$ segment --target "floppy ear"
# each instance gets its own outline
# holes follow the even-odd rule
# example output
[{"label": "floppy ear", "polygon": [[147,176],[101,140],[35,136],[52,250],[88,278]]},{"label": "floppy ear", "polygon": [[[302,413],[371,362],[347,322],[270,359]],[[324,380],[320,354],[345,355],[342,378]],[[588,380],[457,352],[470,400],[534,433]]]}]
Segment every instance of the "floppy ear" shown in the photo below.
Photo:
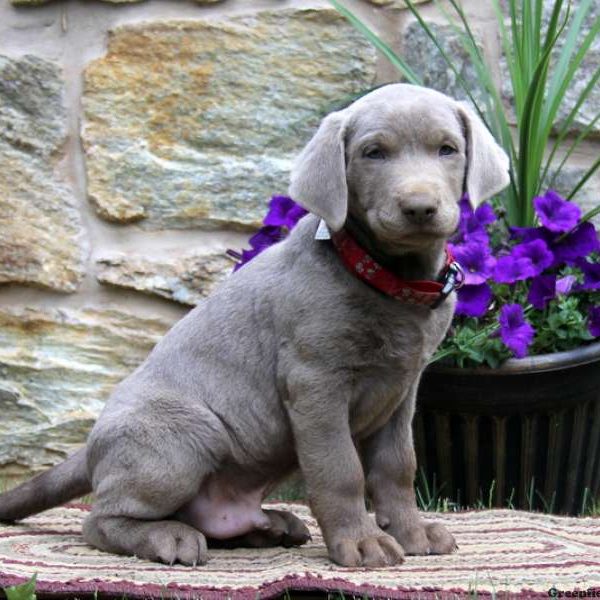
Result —
[{"label": "floppy ear", "polygon": [[324,119],[316,133],[298,157],[292,170],[289,194],[294,200],[311,212],[321,217],[332,231],[339,231],[343,226],[347,216],[348,194],[346,179],[345,150],[344,140],[346,119],[342,112],[331,113]]},{"label": "floppy ear", "polygon": [[465,186],[471,202],[474,207],[502,190],[510,183],[509,168],[509,159],[504,150],[500,147],[484,124],[466,103],[460,102],[458,106],[458,111],[464,127],[467,145],[467,168],[465,180]]}]

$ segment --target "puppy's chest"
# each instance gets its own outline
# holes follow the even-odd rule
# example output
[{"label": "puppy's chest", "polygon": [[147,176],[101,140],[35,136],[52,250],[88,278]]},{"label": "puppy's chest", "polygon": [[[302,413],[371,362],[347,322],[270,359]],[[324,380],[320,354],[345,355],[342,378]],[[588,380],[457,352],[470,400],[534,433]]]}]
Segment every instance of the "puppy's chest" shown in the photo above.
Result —
[{"label": "puppy's chest", "polygon": [[433,351],[439,342],[439,321],[430,309],[420,307],[416,309],[385,310],[357,313],[352,320],[350,328],[342,333],[347,354],[348,366],[355,369],[359,372],[363,369],[367,371],[389,369],[393,371],[418,369],[421,364]]},{"label": "puppy's chest", "polygon": [[347,366],[352,378],[352,391],[350,405],[351,428],[354,434],[360,437],[368,435],[383,425],[406,397],[434,352],[444,333],[446,320],[443,315],[435,314],[429,309],[408,309],[404,310],[377,314],[366,317],[353,333],[349,348]]}]

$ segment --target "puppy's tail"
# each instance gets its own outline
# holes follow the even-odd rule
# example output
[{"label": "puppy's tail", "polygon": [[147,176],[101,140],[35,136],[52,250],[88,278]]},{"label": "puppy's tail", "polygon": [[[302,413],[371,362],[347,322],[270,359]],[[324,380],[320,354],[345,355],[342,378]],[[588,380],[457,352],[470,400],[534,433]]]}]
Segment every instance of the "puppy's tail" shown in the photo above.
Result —
[{"label": "puppy's tail", "polygon": [[91,492],[92,487],[87,474],[86,448],[84,447],[68,457],[64,462],[40,474],[9,491],[0,495],[0,522],[10,523],[51,508]]}]

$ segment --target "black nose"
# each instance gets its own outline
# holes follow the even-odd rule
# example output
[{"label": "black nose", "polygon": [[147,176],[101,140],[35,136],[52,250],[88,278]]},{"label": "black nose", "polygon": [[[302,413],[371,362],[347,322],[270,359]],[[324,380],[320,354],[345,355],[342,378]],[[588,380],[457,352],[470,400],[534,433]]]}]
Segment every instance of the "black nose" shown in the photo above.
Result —
[{"label": "black nose", "polygon": [[433,218],[437,212],[437,208],[434,204],[426,203],[420,203],[417,205],[407,205],[402,208],[402,213],[411,223],[418,224],[423,224],[433,219]]}]

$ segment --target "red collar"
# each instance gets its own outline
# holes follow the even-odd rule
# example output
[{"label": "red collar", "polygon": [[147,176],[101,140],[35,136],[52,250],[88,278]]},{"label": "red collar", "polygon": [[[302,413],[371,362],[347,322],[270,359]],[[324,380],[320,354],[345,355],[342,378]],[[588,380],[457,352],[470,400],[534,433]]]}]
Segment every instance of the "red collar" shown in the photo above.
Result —
[{"label": "red collar", "polygon": [[372,287],[396,299],[408,304],[426,305],[433,309],[440,305],[452,291],[459,288],[464,280],[464,275],[460,266],[454,259],[448,247],[446,247],[446,260],[445,265],[437,281],[425,280],[406,280],[402,279],[375,261],[344,229],[331,235],[332,242],[344,264],[351,273]]}]

